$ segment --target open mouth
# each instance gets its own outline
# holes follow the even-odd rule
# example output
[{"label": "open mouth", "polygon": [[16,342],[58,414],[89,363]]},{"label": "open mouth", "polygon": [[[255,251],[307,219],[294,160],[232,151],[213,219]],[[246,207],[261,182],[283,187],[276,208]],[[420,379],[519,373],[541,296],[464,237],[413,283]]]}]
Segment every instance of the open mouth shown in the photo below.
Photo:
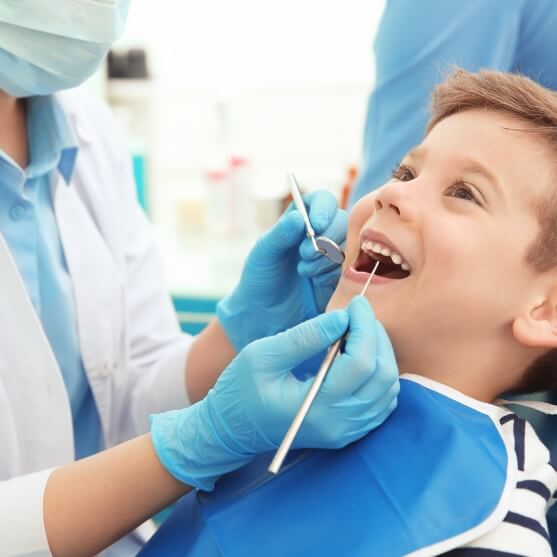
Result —
[{"label": "open mouth", "polygon": [[391,279],[403,279],[408,277],[411,273],[410,267],[398,253],[391,248],[379,242],[368,240],[364,240],[361,246],[359,255],[353,265],[354,270],[366,273],[370,273],[378,260],[380,263],[375,275]]}]

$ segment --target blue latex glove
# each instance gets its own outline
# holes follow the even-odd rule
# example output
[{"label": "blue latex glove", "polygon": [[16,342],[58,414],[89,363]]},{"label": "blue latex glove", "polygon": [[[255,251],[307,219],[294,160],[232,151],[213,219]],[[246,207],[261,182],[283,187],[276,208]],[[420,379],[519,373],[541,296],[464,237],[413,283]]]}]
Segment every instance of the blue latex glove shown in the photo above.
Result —
[{"label": "blue latex glove", "polygon": [[255,454],[277,449],[310,386],[310,381],[298,381],[289,371],[295,365],[327,347],[340,337],[349,325],[350,333],[343,353],[337,357],[297,436],[294,447],[339,448],[358,439],[382,423],[395,408],[399,390],[398,371],[392,348],[385,330],[375,318],[367,300],[360,296],[352,301],[348,309],[321,315],[284,332],[252,343],[238,355],[220,377],[205,399],[186,409],[153,416],[151,430],[154,447],[162,463],[172,475],[184,483],[205,490],[211,490],[219,476],[248,462]]},{"label": "blue latex glove", "polygon": [[[274,227],[257,242],[246,260],[240,281],[232,294],[221,300],[217,306],[217,316],[228,337],[238,352],[254,340],[275,334],[323,312],[338,282],[341,268],[325,257],[317,254],[307,237],[303,218],[292,204]],[[324,234],[342,246],[346,237],[347,219],[345,211],[338,209],[335,197],[330,192],[322,191],[304,195],[311,223],[318,235]]]}]

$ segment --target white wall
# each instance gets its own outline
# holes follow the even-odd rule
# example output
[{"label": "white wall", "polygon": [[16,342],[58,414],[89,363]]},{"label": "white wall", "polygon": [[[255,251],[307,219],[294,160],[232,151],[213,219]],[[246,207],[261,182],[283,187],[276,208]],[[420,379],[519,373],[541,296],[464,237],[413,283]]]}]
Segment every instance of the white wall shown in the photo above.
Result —
[{"label": "white wall", "polygon": [[222,150],[240,151],[253,161],[257,190],[282,190],[285,170],[293,169],[312,185],[339,188],[349,164],[359,162],[366,101],[373,80],[372,38],[384,5],[384,0],[284,0],[273,2],[265,0],[203,0],[199,2],[179,2],[175,0],[132,0],[128,27],[118,47],[141,46],[147,47],[154,84],[149,97],[152,117],[146,133],[151,165],[152,200],[156,219],[166,219],[176,197],[203,186],[203,172]]},{"label": "white wall", "polygon": [[228,90],[250,86],[286,85],[292,83],[317,81],[322,82],[370,81],[371,40],[384,4],[384,0],[284,0],[271,2],[267,0],[204,0],[200,2],[178,2],[174,0],[132,0],[128,24],[122,44],[144,44],[150,49],[157,78],[165,85],[173,87],[206,86]]}]

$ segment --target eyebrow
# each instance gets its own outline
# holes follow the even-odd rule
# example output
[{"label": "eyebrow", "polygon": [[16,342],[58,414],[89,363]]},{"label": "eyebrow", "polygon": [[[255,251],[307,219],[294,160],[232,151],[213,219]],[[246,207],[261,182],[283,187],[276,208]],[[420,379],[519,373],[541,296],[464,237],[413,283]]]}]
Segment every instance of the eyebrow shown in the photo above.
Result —
[{"label": "eyebrow", "polygon": [[[498,195],[504,197],[503,191],[495,175],[487,168],[474,159],[466,158],[458,158],[457,163],[463,172],[469,174],[474,174],[482,177],[489,181]],[[426,148],[422,146],[418,146],[410,151],[407,155],[407,157],[417,161],[422,160],[426,154]]]},{"label": "eyebrow", "polygon": [[493,173],[487,168],[476,161],[469,159],[463,159],[459,162],[462,164],[463,170],[465,173],[478,175],[486,179],[492,185],[496,192],[499,196],[503,197],[503,191],[497,179]]},{"label": "eyebrow", "polygon": [[416,161],[420,161],[424,158],[426,153],[426,149],[425,148],[421,146],[417,146],[407,153],[403,159],[409,158],[414,160]]}]

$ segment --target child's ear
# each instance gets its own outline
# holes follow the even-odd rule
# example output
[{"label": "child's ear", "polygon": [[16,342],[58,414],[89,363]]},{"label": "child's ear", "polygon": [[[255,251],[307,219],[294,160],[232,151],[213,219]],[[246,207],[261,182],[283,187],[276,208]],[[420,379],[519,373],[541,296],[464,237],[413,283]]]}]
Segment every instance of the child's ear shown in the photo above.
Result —
[{"label": "child's ear", "polygon": [[512,329],[514,337],[522,344],[529,347],[550,348],[557,348],[557,288],[554,288],[547,297],[530,307],[524,314],[517,317],[513,322]]}]

